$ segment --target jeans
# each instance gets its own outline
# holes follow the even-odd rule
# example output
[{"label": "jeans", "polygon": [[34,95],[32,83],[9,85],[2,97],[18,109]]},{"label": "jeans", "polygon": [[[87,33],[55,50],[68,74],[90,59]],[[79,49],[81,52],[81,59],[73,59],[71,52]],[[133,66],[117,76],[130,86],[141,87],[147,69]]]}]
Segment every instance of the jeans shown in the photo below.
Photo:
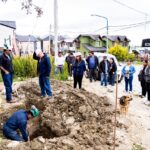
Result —
[{"label": "jeans", "polygon": [[68,73],[70,77],[72,77],[73,67],[71,64],[68,64]]},{"label": "jeans", "polygon": [[109,74],[109,81],[110,85],[114,86],[116,77],[116,73],[112,74]]},{"label": "jeans", "polygon": [[129,91],[132,92],[133,88],[132,84],[133,80],[133,77],[128,77],[130,78],[125,77],[125,89],[127,93],[128,91],[128,85],[129,87]]},{"label": "jeans", "polygon": [[52,96],[52,93],[50,83],[49,77],[43,76],[45,75],[40,75],[39,78],[39,82],[41,90],[41,96],[46,96],[46,93],[48,96]]},{"label": "jeans", "polygon": [[145,81],[141,81],[142,93],[143,96],[146,96],[146,88],[147,90],[146,86],[146,82]]},{"label": "jeans", "polygon": [[11,140],[18,141],[24,141],[22,137],[18,134],[17,133],[17,132],[11,129],[6,126],[4,126],[3,129],[3,133],[5,137]]},{"label": "jeans", "polygon": [[13,74],[11,73],[7,74],[2,74],[2,76],[5,88],[6,92],[6,99],[7,101],[11,101],[12,99],[12,90],[13,78]]},{"label": "jeans", "polygon": [[108,83],[108,74],[102,73],[101,74],[101,84],[103,87],[103,83],[106,87]]},{"label": "jeans", "polygon": [[63,72],[63,66],[57,66],[55,69],[55,74],[59,73],[57,72],[59,71],[61,75]]},{"label": "jeans", "polygon": [[82,87],[82,82],[83,76],[74,75],[74,88],[76,88],[78,83],[79,86],[79,89],[83,88]]},{"label": "jeans", "polygon": [[96,69],[89,69],[89,78],[92,83],[92,79],[94,79],[96,82]]}]

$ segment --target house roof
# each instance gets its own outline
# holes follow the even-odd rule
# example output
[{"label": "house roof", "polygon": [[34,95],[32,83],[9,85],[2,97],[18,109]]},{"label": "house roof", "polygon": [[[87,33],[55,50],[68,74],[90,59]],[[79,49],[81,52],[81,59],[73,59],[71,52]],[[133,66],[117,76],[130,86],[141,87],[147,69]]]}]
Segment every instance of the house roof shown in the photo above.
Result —
[{"label": "house roof", "polygon": [[101,36],[99,35],[87,34],[81,34],[75,39],[79,39],[81,37],[88,37],[92,39],[93,40],[100,40],[101,38]]},{"label": "house roof", "polygon": [[37,38],[36,38],[32,35],[16,35],[16,40],[20,42],[30,42],[28,41],[33,42],[37,42]]},{"label": "house roof", "polygon": [[[126,36],[114,35],[109,35],[108,38],[109,40],[114,41],[114,42],[118,40],[122,42],[125,41],[130,41]],[[106,38],[106,36],[101,37],[104,38]]]},{"label": "house roof", "polygon": [[[45,36],[47,37],[43,38],[43,41],[49,41],[49,36]],[[53,40],[54,40],[54,36],[52,35],[50,35],[50,39]]]},{"label": "house roof", "polygon": [[14,21],[0,21],[0,25],[1,25],[14,29],[16,29],[16,22]]},{"label": "house roof", "polygon": [[[67,38],[61,35],[59,36],[58,37],[58,41],[62,41],[66,39]],[[49,35],[44,38],[43,37],[43,41],[49,41]],[[53,40],[54,40],[54,36],[52,35],[50,35],[50,39]]]},{"label": "house roof", "polygon": [[88,44],[83,44],[84,47],[89,50],[93,50],[95,52],[106,52],[107,48],[105,47],[94,47]]}]

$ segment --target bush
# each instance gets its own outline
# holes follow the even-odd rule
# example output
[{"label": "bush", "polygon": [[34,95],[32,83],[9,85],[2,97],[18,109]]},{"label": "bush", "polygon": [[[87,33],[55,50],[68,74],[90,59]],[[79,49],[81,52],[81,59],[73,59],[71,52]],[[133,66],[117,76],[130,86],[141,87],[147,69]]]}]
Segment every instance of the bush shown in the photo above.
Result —
[{"label": "bush", "polygon": [[[14,58],[13,62],[15,77],[23,78],[27,78],[31,77],[29,78],[36,77],[37,75],[37,61],[35,60],[30,56],[25,56],[27,57],[18,57]],[[65,63],[63,71],[63,74],[61,74],[59,73],[55,75],[54,72],[55,68],[54,61],[54,57],[51,57],[51,78],[52,78],[60,80],[67,80],[68,78],[68,71],[67,64]]]},{"label": "bush", "polygon": [[128,54],[128,49],[123,47],[120,45],[115,45],[115,46],[110,48],[109,51],[109,53],[115,56],[116,56],[116,58],[120,61],[126,60],[128,56],[129,52]]},{"label": "bush", "polygon": [[28,56],[24,57],[17,57],[13,59],[14,73],[15,77],[25,77],[23,78],[32,77],[36,77],[37,75],[37,62],[34,60],[33,59],[31,56]]},{"label": "bush", "polygon": [[135,54],[134,53],[130,53],[129,55],[128,53],[127,59],[133,61],[135,61],[136,57],[135,59]]}]

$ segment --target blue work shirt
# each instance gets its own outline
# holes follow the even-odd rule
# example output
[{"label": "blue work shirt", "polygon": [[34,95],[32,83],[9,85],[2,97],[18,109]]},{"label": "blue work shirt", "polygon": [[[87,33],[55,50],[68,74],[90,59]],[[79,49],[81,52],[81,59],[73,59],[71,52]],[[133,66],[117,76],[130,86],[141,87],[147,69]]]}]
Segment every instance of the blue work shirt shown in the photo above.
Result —
[{"label": "blue work shirt", "polygon": [[15,130],[19,129],[22,135],[22,137],[24,141],[28,141],[28,134],[26,130],[27,126],[28,117],[27,116],[27,112],[24,110],[22,109],[16,112],[8,119],[4,125],[3,129],[4,128],[8,128],[13,131],[17,131]]}]

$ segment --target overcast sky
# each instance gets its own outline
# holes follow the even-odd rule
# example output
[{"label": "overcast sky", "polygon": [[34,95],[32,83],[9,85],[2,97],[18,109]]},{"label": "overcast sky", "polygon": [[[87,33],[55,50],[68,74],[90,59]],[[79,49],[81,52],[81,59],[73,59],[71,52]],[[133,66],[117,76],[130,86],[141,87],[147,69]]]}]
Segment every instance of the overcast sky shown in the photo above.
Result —
[{"label": "overcast sky", "polygon": [[[104,16],[109,19],[109,26],[116,26],[134,24],[142,22],[145,22],[145,15],[134,11],[117,3],[112,0],[58,0],[59,16],[59,33],[64,35],[75,36],[81,33],[82,34],[86,33],[95,34],[106,35],[106,29],[98,30],[106,26],[106,22],[104,19],[96,17],[91,17],[91,14],[96,14]],[[33,0],[34,3],[42,7],[44,13],[41,18],[36,19],[36,13],[33,11],[32,15],[26,15],[26,12],[23,10],[21,10],[21,5],[20,0],[10,0],[6,3],[0,2],[0,20],[9,20],[16,21],[17,27],[17,31],[16,29],[17,34],[27,34],[25,35],[31,34],[38,35],[42,37],[49,34],[49,27],[51,23],[53,32],[53,13],[54,9],[53,4],[54,0]],[[131,45],[141,45],[142,38],[150,38],[150,23],[145,26],[144,24],[138,27],[130,28],[123,30],[119,30],[125,27],[120,27],[118,28],[114,27],[109,28],[109,35],[125,35],[131,39]],[[150,19],[150,0],[117,0],[127,5],[148,14],[147,18],[148,22]]]}]

